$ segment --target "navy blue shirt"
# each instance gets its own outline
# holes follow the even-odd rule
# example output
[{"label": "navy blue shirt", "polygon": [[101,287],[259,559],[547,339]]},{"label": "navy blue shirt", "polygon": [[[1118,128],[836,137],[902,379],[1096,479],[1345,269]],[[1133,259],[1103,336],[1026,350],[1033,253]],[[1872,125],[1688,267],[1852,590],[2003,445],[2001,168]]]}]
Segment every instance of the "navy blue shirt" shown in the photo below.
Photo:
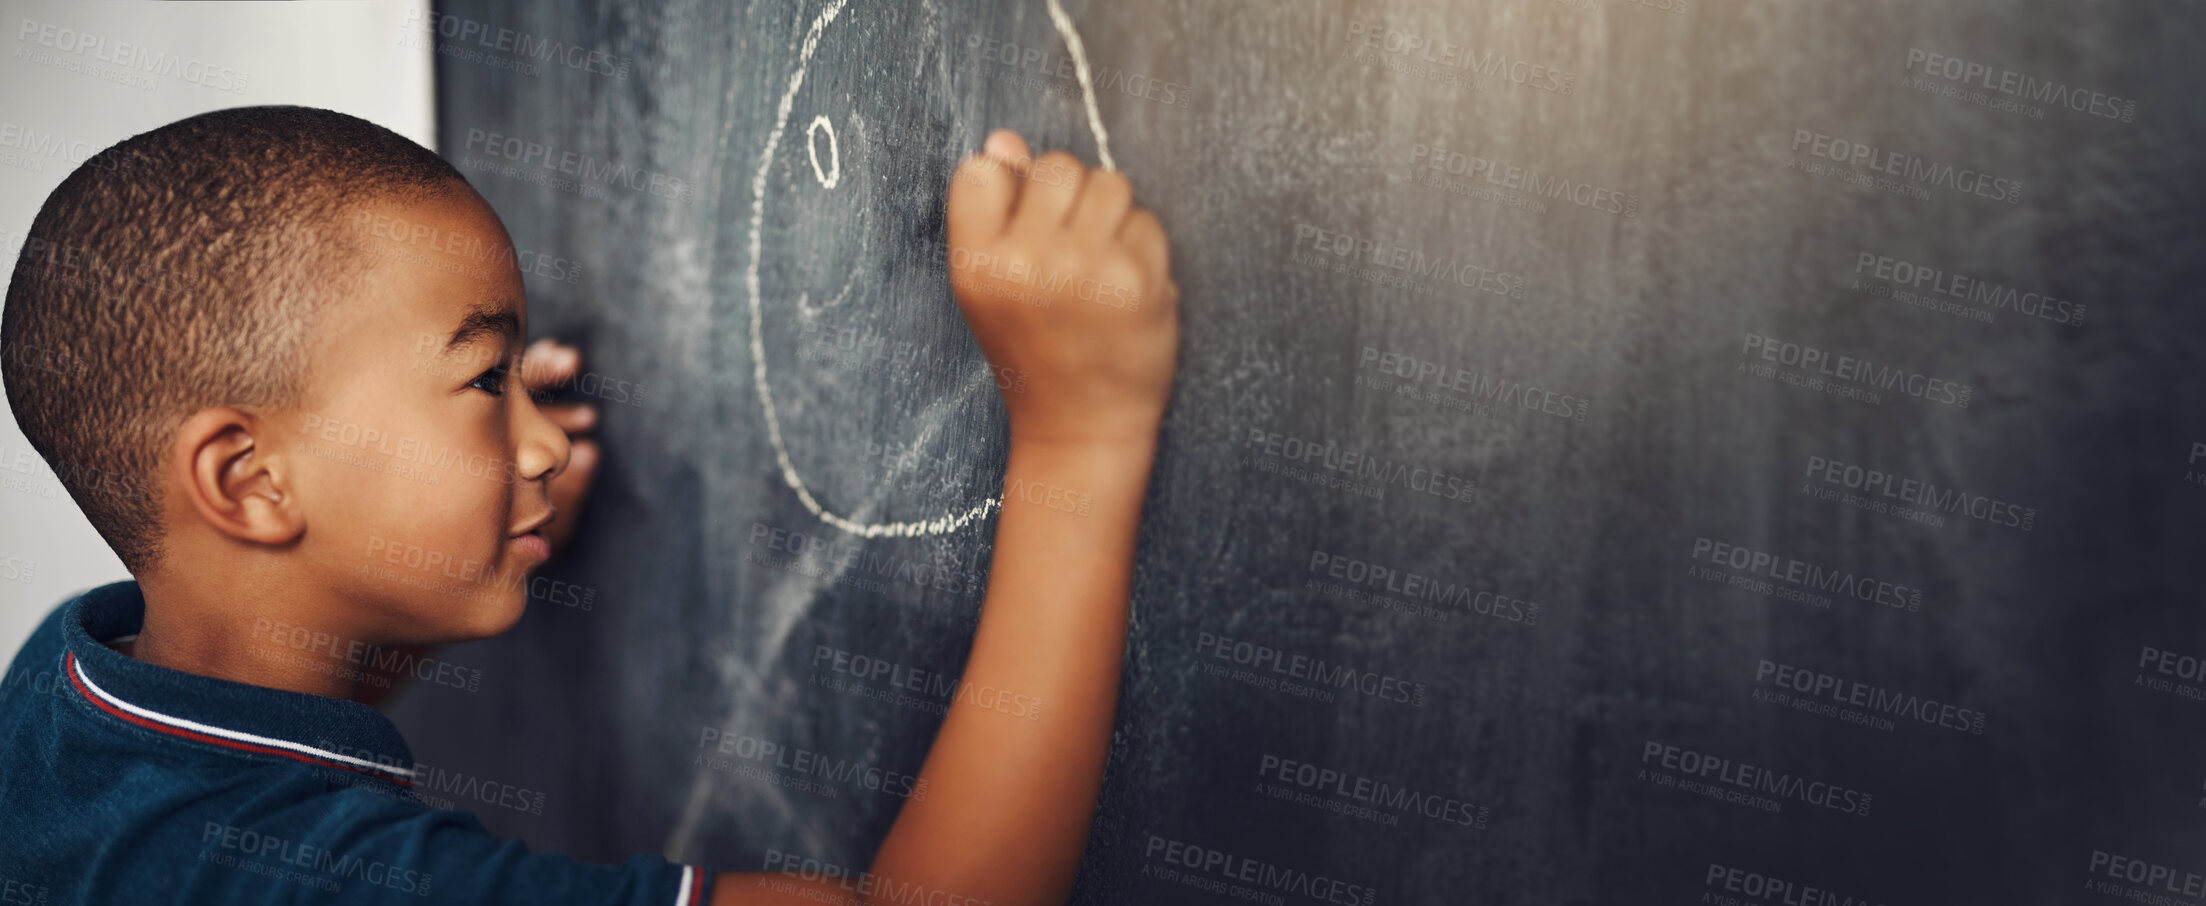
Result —
[{"label": "navy blue shirt", "polygon": [[393,723],[361,703],[198,676],[134,660],[102,644],[136,635],[145,605],[137,583],[127,580],[93,589],[57,607],[19,652],[0,684],[0,904],[145,903],[236,904],[315,903],[620,904],[691,906],[708,900],[709,871],[642,854],[620,865],[588,865],[493,836],[466,811],[433,808],[412,793],[413,758]]}]

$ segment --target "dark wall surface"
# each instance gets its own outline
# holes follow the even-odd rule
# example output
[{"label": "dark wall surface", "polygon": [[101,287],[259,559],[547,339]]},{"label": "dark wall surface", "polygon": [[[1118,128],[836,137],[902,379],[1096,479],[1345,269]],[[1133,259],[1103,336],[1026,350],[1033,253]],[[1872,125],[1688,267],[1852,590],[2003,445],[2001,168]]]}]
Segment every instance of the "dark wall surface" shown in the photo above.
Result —
[{"label": "dark wall surface", "polygon": [[[1384,903],[2110,903],[2145,892],[2202,904],[2206,866],[2206,532],[2206,311],[2201,308],[2206,15],[2190,4],[1459,0],[1072,0],[1115,160],[1171,232],[1183,314],[1182,362],[1144,519],[1118,725],[1077,903],[1326,902],[1315,876],[1356,886],[1332,899]],[[952,166],[996,126],[1096,158],[1077,82],[1043,2],[671,3],[450,1],[418,32],[437,41],[441,147],[497,208],[529,264],[532,330],[583,343],[607,452],[580,541],[509,636],[449,652],[482,673],[481,691],[414,687],[395,709],[420,759],[457,776],[540,796],[469,804],[495,830],[592,860],[645,851],[745,871],[782,852],[858,868],[887,829],[949,701],[978,615],[1006,441],[997,387],[947,294],[940,215]],[[1185,847],[1262,864],[1239,880]]]}]

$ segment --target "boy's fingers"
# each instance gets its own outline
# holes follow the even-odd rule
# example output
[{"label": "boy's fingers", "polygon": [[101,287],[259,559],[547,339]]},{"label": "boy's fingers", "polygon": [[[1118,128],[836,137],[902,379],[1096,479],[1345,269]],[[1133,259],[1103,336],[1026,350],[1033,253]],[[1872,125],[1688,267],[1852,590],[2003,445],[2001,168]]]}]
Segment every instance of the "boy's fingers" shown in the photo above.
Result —
[{"label": "boy's fingers", "polygon": [[1008,165],[1015,165],[1032,156],[1027,144],[1019,134],[1009,129],[996,129],[984,141],[984,152],[997,158]]},{"label": "boy's fingers", "polygon": [[1065,223],[1086,174],[1086,168],[1076,157],[1064,151],[1053,151],[1038,158],[1027,173],[1013,217],[1013,225],[1030,228],[1059,227]]},{"label": "boy's fingers", "polygon": [[542,531],[555,555],[564,550],[579,529],[585,501],[601,458],[601,452],[596,441],[578,437],[572,444],[567,468],[551,480],[548,490],[549,501],[555,509],[556,516]]},{"label": "boy's fingers", "polygon": [[585,432],[595,427],[598,420],[598,412],[594,405],[586,403],[571,403],[543,407],[542,411],[557,427],[570,434]]},{"label": "boy's fingers", "polygon": [[565,522],[570,532],[577,522],[578,501],[587,493],[602,453],[598,442],[588,438],[577,438],[571,444],[567,468],[552,480],[549,490],[551,502],[558,510],[554,525]]},{"label": "boy's fingers", "polygon": [[1126,218],[1117,235],[1120,242],[1133,253],[1147,271],[1162,283],[1169,283],[1169,258],[1167,237],[1158,219],[1146,209],[1135,209]]},{"label": "boy's fingers", "polygon": [[[1000,234],[1008,221],[1019,190],[1019,179],[1013,174],[1013,167],[992,151],[973,155],[962,162],[953,176],[947,203],[948,226],[955,236],[977,239],[988,239]],[[996,143],[992,136],[990,143],[992,148]]]},{"label": "boy's fingers", "polygon": [[1071,226],[1074,231],[1086,235],[1107,238],[1113,236],[1122,224],[1131,205],[1132,191],[1128,178],[1117,172],[1098,170],[1089,174],[1082,188],[1072,215]]},{"label": "boy's fingers", "polygon": [[579,370],[580,351],[546,337],[540,339],[525,349],[521,361],[521,379],[524,387],[532,390],[555,385],[572,380]]}]

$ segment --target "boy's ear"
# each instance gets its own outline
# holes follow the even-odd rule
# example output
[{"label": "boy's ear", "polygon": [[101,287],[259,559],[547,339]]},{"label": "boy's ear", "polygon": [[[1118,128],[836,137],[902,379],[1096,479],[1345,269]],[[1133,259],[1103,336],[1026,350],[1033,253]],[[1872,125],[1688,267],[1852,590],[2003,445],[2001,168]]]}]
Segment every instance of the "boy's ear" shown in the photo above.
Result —
[{"label": "boy's ear", "polygon": [[274,426],[254,415],[232,407],[220,406],[200,410],[183,421],[172,449],[172,462],[179,473],[181,492],[203,521],[219,532],[241,540],[272,545],[287,545],[305,531],[305,518],[293,488],[289,471],[261,443]]}]

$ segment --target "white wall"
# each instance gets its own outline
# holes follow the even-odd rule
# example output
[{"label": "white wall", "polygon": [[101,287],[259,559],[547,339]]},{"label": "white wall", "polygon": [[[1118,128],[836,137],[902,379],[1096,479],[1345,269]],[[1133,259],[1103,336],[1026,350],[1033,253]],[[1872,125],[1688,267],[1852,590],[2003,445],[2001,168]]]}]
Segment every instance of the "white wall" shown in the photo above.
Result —
[{"label": "white wall", "polygon": [[[132,135],[208,110],[260,104],[309,104],[352,113],[435,148],[431,55],[421,35],[428,0],[365,0],[307,3],[219,2],[83,2],[79,0],[0,0],[0,198],[0,282],[5,280],[31,221],[49,193],[84,157]],[[53,605],[85,588],[129,576],[21,434],[12,413],[0,420],[0,663],[10,660]]]}]

